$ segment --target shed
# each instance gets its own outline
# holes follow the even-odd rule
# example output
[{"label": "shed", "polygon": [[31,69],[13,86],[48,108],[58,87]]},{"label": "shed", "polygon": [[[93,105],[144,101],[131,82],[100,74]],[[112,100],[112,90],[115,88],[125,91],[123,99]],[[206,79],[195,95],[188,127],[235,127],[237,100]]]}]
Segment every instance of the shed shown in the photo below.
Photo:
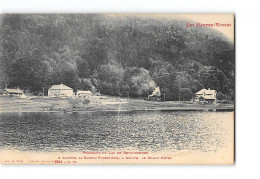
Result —
[{"label": "shed", "polygon": [[93,93],[92,92],[88,90],[89,91],[84,91],[80,90],[77,92],[77,96],[80,97],[85,98],[91,95],[93,95]]},{"label": "shed", "polygon": [[17,89],[13,89],[5,88],[3,92],[3,96],[22,96],[23,95],[23,91],[18,88]]}]

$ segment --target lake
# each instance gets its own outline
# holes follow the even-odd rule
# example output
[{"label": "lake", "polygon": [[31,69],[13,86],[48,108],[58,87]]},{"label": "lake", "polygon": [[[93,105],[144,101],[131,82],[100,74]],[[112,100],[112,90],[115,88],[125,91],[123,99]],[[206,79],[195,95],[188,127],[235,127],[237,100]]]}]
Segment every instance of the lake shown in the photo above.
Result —
[{"label": "lake", "polygon": [[123,150],[154,151],[152,152],[163,151],[169,151],[173,152],[180,151],[216,151],[229,145],[233,138],[233,112],[188,112],[166,111],[133,111],[129,112],[75,112],[69,113],[61,112],[21,113],[0,113],[0,150],[41,151],[55,152],[59,151],[63,152],[89,150],[94,151]]}]

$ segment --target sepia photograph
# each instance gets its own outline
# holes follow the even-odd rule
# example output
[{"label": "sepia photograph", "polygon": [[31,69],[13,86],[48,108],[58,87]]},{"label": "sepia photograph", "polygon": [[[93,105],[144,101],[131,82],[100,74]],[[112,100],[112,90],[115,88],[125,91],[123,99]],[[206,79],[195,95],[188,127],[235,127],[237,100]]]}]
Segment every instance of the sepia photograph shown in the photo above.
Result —
[{"label": "sepia photograph", "polygon": [[0,15],[0,164],[221,164],[230,165],[234,164],[235,112],[235,29],[234,14],[187,14],[103,13],[87,14],[60,13],[18,14],[6,13]]}]

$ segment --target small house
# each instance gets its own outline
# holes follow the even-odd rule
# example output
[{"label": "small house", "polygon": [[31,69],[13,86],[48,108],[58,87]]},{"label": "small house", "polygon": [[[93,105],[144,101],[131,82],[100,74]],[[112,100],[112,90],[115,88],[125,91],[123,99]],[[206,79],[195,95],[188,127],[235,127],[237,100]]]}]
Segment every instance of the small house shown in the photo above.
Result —
[{"label": "small house", "polygon": [[80,90],[77,92],[77,96],[81,98],[86,98],[94,94],[90,91],[84,91]]},{"label": "small house", "polygon": [[23,91],[18,88],[16,89],[11,89],[5,88],[3,92],[3,96],[14,96],[19,97],[23,95],[24,94]]},{"label": "small house", "polygon": [[207,89],[203,89],[199,91],[195,94],[195,101],[200,102],[215,103],[216,103],[216,98],[217,94],[216,90],[211,90],[210,87],[207,91]]},{"label": "small house", "polygon": [[48,90],[48,97],[72,97],[74,95],[73,90],[73,89],[63,84],[59,84],[61,85],[54,85],[50,88]]}]

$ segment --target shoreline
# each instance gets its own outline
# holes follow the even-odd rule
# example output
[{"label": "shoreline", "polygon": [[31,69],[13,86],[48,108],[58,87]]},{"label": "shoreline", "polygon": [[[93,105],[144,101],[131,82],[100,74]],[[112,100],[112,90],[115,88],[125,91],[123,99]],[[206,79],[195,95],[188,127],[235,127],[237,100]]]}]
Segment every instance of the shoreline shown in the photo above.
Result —
[{"label": "shoreline", "polygon": [[163,102],[147,101],[140,99],[129,99],[127,100],[123,98],[118,99],[122,101],[115,101],[119,98],[108,97],[110,101],[104,101],[106,102],[115,102],[110,104],[103,104],[101,100],[96,103],[90,103],[86,105],[82,104],[73,107],[70,103],[70,99],[66,98],[61,99],[41,98],[28,99],[10,98],[0,98],[0,113],[10,113],[33,112],[116,112],[139,111],[194,111],[209,112],[234,111],[234,105],[232,101],[226,104],[221,103],[215,104],[201,104],[182,101],[169,101]]},{"label": "shoreline", "polygon": [[32,110],[28,111],[24,110],[18,111],[1,111],[0,109],[0,114],[3,113],[48,113],[46,112],[52,113],[61,112],[65,113],[82,112],[92,112],[90,113],[97,112],[136,112],[134,111],[138,112],[155,111],[159,111],[163,112],[167,111],[174,112],[234,112],[234,109],[224,108],[214,109],[208,108],[210,109],[200,108],[202,109],[194,108],[187,109],[185,108],[178,109],[168,108],[161,108],[159,109],[144,109],[126,110]]}]

